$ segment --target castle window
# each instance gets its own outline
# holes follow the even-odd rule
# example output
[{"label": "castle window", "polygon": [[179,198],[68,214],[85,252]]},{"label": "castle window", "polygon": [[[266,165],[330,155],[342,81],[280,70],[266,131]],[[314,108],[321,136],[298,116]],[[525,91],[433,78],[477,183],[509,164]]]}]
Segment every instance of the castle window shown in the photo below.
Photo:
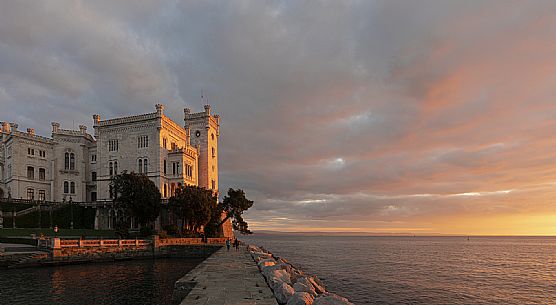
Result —
[{"label": "castle window", "polygon": [[64,194],[68,194],[69,192],[69,183],[68,181],[64,181],[64,187],[63,185],[64,190]]},{"label": "castle window", "polygon": [[28,166],[27,169],[27,179],[34,180],[34,167]]},{"label": "castle window", "polygon": [[38,195],[38,200],[41,201],[45,201],[45,190],[39,190]]},{"label": "castle window", "polygon": [[91,155],[91,163],[95,163],[96,161],[96,155]]},{"label": "castle window", "polygon": [[70,182],[70,192],[71,194],[75,194],[75,182],[71,181],[73,182]]},{"label": "castle window", "polygon": [[10,164],[8,164],[7,171],[7,178],[11,178],[12,174],[12,165]]},{"label": "castle window", "polygon": [[44,158],[45,156],[46,158],[46,151],[42,150],[39,150],[39,156]]},{"label": "castle window", "polygon": [[91,200],[92,202],[96,202],[97,200],[97,193],[95,192],[91,192]]},{"label": "castle window", "polygon": [[75,155],[74,153],[70,153],[70,170],[75,170]]},{"label": "castle window", "polygon": [[214,134],[211,134],[211,139],[214,140],[215,138]]},{"label": "castle window", "polygon": [[34,200],[34,189],[30,188],[28,189],[27,190],[27,199],[30,200]]},{"label": "castle window", "polygon": [[213,146],[212,149],[212,156],[214,159],[216,155],[215,151],[215,149]]},{"label": "castle window", "polygon": [[45,179],[45,169],[43,168],[39,168],[39,180],[44,181]]},{"label": "castle window", "polygon": [[138,148],[143,148],[148,147],[148,136],[140,136],[136,139],[138,140],[137,142]]},{"label": "castle window", "polygon": [[92,177],[92,181],[97,181],[97,173],[95,172],[93,172],[91,173]]},{"label": "castle window", "polygon": [[165,176],[167,173],[167,163],[166,159],[164,159],[163,164],[163,170]]},{"label": "castle window", "polygon": [[139,159],[138,162],[138,173],[142,173],[143,168],[142,163],[142,159]]},{"label": "castle window", "polygon": [[148,159],[144,159],[143,166],[144,164],[144,171],[143,171],[146,175],[148,172]]},{"label": "castle window", "polygon": [[163,146],[166,150],[167,148],[167,139],[165,136],[163,139]]},{"label": "castle window", "polygon": [[109,174],[112,178],[113,174],[113,163],[111,162],[109,162]]},{"label": "castle window", "polygon": [[167,184],[164,184],[163,189],[163,197],[167,197]]},{"label": "castle window", "polygon": [[212,189],[215,190],[216,189],[215,184],[215,180],[211,180]]},{"label": "castle window", "polygon": [[116,161],[114,161],[114,175],[118,175],[118,162]]},{"label": "castle window", "polygon": [[34,155],[34,149],[32,148],[28,148],[28,155],[32,155],[30,156]]},{"label": "castle window", "polygon": [[111,151],[118,151],[118,148],[119,144],[117,139],[112,139],[114,140],[109,140],[108,147],[110,152]]},{"label": "castle window", "polygon": [[70,162],[70,159],[69,152],[66,152],[65,155],[64,162],[65,160],[64,164],[64,168],[65,170],[69,170],[70,164],[69,166]]}]

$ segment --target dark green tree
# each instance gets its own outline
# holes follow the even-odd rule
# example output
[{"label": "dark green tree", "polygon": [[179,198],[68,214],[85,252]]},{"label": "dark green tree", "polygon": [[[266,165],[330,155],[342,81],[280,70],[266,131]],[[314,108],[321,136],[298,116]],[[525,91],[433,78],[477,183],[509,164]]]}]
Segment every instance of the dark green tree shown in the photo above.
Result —
[{"label": "dark green tree", "polygon": [[207,225],[211,219],[213,212],[217,207],[217,197],[213,194],[212,190],[208,190],[204,188],[195,186],[183,186],[176,189],[175,194],[169,200],[169,207],[178,218],[181,219],[183,225],[180,229],[191,235],[195,235],[199,232],[201,228]]},{"label": "dark green tree", "polygon": [[[243,190],[239,189],[235,190],[230,188],[226,196],[224,197],[222,202],[218,204],[217,208],[213,214],[213,219],[207,227],[207,234],[213,235],[215,232],[219,231],[220,227],[230,218],[232,221],[233,229],[243,234],[249,234],[253,233],[248,228],[248,223],[243,219],[242,214],[247,210],[252,207],[253,201],[247,199]],[[224,213],[225,217],[221,219],[221,217]]]},{"label": "dark green tree", "polygon": [[129,216],[136,217],[139,224],[143,227],[153,222],[159,215],[161,208],[161,195],[159,190],[154,183],[145,174],[140,174],[123,172],[123,173],[114,177],[112,181],[112,186],[114,193],[114,204],[119,207],[123,208]]}]

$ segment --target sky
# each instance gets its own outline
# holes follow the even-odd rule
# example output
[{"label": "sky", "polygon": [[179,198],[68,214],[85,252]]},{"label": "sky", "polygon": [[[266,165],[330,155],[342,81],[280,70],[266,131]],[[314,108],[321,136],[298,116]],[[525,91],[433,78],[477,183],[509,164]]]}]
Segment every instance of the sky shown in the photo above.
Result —
[{"label": "sky", "polygon": [[20,129],[35,128],[40,135],[50,135],[52,121],[60,122],[64,129],[86,124],[92,132],[92,113],[107,118],[154,111],[155,103],[166,104],[166,114],[179,123],[183,122],[183,107],[202,112],[201,91],[222,119],[219,152],[221,190],[241,187],[256,204],[244,215],[253,230],[352,232],[424,234],[556,235],[556,58],[556,1],[455,1],[451,0],[325,1],[24,1],[0,1],[0,120],[17,122]]}]

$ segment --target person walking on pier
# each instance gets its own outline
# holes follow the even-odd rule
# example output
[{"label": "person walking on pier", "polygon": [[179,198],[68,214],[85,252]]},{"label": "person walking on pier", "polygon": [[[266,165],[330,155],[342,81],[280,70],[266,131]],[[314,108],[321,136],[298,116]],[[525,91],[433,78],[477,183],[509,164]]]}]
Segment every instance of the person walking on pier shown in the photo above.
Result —
[{"label": "person walking on pier", "polygon": [[231,245],[230,239],[227,239],[226,242],[227,251],[229,252],[230,248],[230,243]]}]

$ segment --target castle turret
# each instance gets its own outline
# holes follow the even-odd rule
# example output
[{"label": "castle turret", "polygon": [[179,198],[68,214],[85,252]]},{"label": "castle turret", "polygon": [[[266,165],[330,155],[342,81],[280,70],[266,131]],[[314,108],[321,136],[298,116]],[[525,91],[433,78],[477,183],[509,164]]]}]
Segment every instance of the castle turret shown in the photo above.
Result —
[{"label": "castle turret", "polygon": [[218,146],[219,128],[220,120],[218,115],[211,115],[211,105],[204,105],[204,112],[192,113],[189,108],[184,108],[184,127],[190,135],[190,144],[199,149],[198,182],[199,186],[218,191]]}]

